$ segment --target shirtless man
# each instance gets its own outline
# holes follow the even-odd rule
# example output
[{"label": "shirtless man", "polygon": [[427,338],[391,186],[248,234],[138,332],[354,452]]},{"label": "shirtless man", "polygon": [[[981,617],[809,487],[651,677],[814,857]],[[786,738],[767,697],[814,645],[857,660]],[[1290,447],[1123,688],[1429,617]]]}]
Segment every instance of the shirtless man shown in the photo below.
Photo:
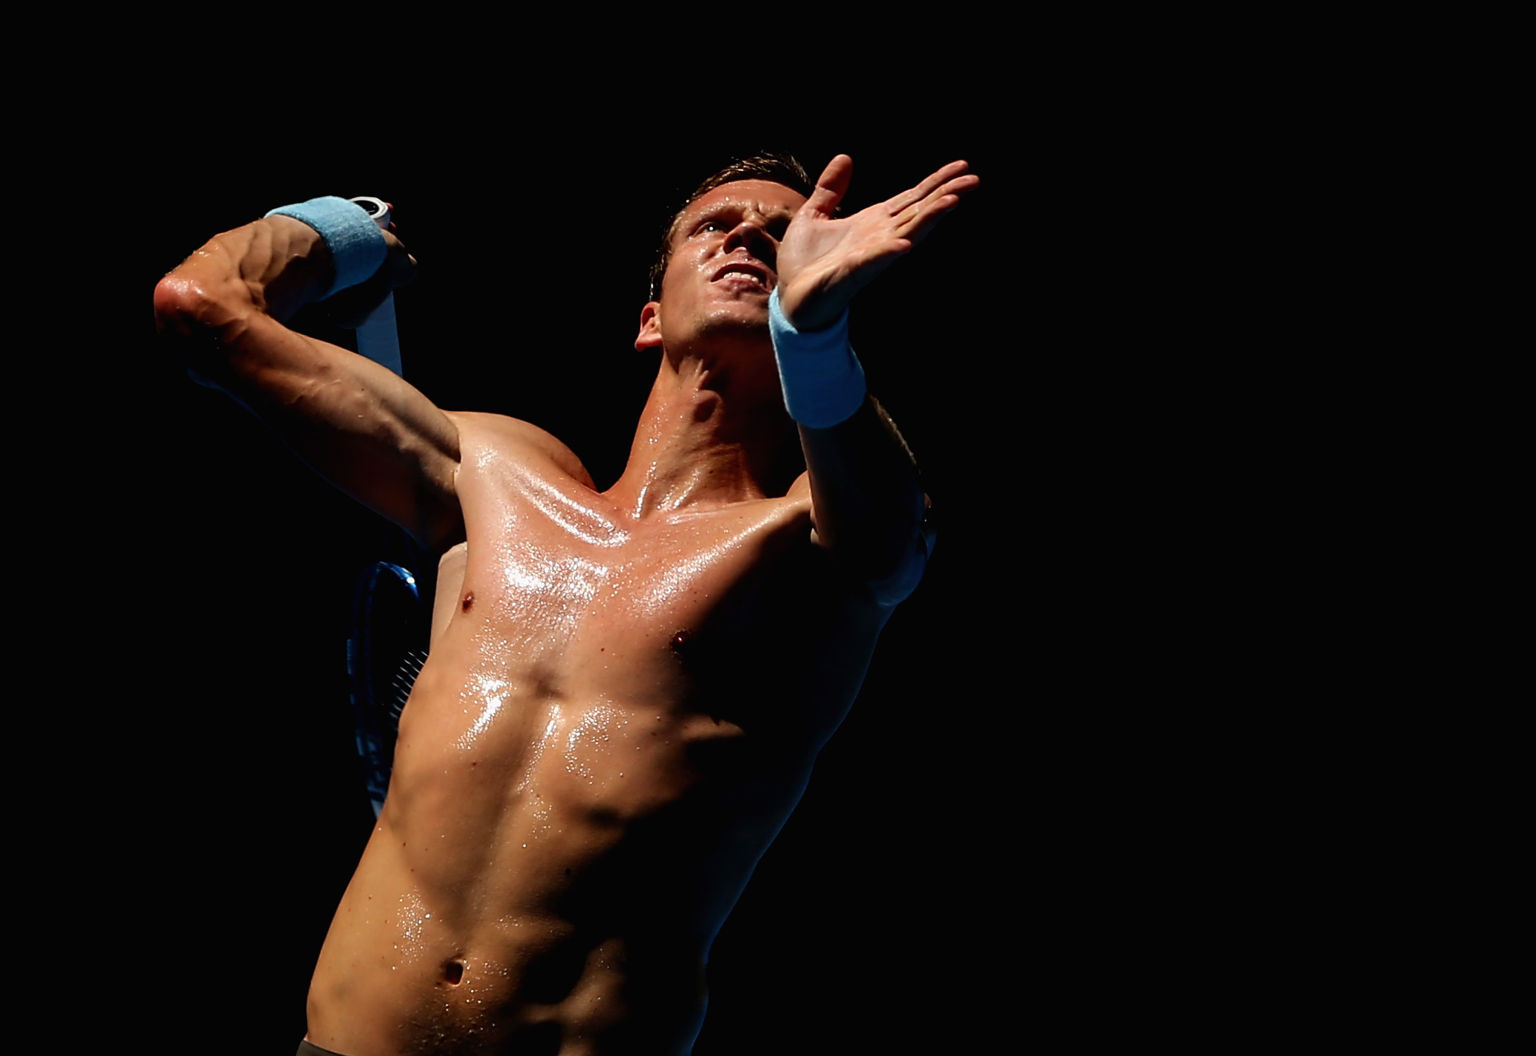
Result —
[{"label": "shirtless man", "polygon": [[[851,180],[851,159],[835,157],[813,187],[781,159],[756,161],[695,196],[674,219],[635,344],[660,360],[622,476],[602,493],[570,450],[536,426],[496,415],[442,411],[390,370],[285,326],[301,306],[327,295],[355,261],[324,221],[278,214],[215,237],[156,286],[157,320],[197,372],[238,396],[323,474],[443,556],[431,651],[402,716],[388,798],[328,932],[310,986],[305,1051],[380,1056],[432,1053],[525,1053],[531,1056],[687,1053],[703,1021],[708,949],[756,865],[802,794],[814,760],[855,699],[881,627],[916,584],[926,558],[925,501],[907,448],[864,387],[838,328],[853,294],[909,249],[979,181],[956,161],[905,192],[844,219],[833,215]],[[388,234],[381,274],[408,271],[404,246]]]}]

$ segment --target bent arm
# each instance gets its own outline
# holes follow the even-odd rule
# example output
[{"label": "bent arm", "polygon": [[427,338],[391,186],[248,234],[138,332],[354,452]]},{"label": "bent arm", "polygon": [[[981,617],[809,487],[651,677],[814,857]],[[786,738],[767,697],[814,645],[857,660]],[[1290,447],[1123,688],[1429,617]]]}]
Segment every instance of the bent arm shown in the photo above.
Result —
[{"label": "bent arm", "polygon": [[[162,336],[174,343],[186,366],[228,392],[266,422],[296,452],[340,488],[404,528],[426,547],[438,552],[463,538],[462,517],[455,493],[455,474],[459,459],[458,434],[451,419],[414,388],[386,368],[338,346],[303,335],[284,325],[301,307],[325,295],[335,274],[328,247],[317,231],[301,221],[278,214],[215,237],[159,282],[155,291],[156,320]],[[401,266],[405,251],[391,236],[388,268]]]},{"label": "bent arm", "polygon": [[786,231],[778,256],[780,285],[775,291],[777,319],[771,324],[788,408],[797,422],[809,472],[817,537],[882,605],[895,605],[916,588],[934,537],[914,458],[888,415],[864,390],[863,373],[846,342],[846,312],[853,295],[914,245],[979,182],[962,161],[944,166],[912,189],[842,220],[833,215],[851,180],[852,160],[841,154],[825,168],[814,192]]},{"label": "bent arm", "polygon": [[829,428],[798,427],[811,485],[813,516],[819,543],[832,551],[879,605],[895,606],[917,587],[933,543],[928,497],[923,491],[913,456],[890,417],[873,397],[867,397],[852,417]]}]

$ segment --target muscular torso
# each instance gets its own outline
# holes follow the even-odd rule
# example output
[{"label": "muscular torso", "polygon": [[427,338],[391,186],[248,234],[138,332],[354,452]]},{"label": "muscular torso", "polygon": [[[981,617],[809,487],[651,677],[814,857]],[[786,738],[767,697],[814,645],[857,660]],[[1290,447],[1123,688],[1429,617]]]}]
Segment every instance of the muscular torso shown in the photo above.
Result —
[{"label": "muscular torso", "polygon": [[846,586],[812,539],[809,495],[803,481],[784,498],[691,506],[642,516],[586,486],[506,420],[468,416],[459,422],[463,456],[456,484],[468,537],[461,584],[402,718],[391,787],[381,816],[327,937],[310,990],[310,1040],[349,1056],[402,1056],[407,1053],[662,1054],[685,1050],[703,1016],[705,960],[711,940],[761,855],[803,790],[814,756],[851,704],[885,614]]}]

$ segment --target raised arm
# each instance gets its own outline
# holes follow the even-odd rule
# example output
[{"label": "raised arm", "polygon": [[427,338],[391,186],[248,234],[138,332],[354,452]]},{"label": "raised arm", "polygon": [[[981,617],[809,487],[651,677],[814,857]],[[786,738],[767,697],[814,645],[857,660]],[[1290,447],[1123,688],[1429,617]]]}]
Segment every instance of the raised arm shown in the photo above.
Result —
[{"label": "raised arm", "polygon": [[[459,456],[458,434],[452,420],[413,387],[386,368],[341,347],[298,333],[286,324],[300,308],[331,293],[339,266],[326,239],[313,226],[287,215],[274,215],[214,237],[156,285],[154,301],[159,332],[174,345],[189,369],[231,394],[269,424],[291,448],[339,487],[403,527],[427,548],[439,552],[463,537],[462,514],[454,491]],[[369,282],[380,292],[409,273],[411,261],[396,237],[384,232],[388,255]]]},{"label": "raised arm", "polygon": [[797,422],[809,472],[817,537],[869,588],[876,601],[893,606],[916,588],[933,535],[913,458],[890,419],[864,389],[863,373],[847,344],[847,309],[855,293],[917,244],[978,180],[961,160],[943,167],[913,188],[843,219],[833,216],[852,179],[852,159],[840,154],[822,172],[815,191],[793,219],[778,248],[778,282],[770,318],[787,404]]}]

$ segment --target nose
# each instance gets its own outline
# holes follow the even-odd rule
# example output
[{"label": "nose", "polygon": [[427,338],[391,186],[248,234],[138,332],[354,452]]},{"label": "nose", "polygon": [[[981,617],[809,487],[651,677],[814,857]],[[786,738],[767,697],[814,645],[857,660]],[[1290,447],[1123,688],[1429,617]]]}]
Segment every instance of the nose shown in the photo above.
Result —
[{"label": "nose", "polygon": [[764,218],[756,214],[748,214],[727,234],[723,247],[727,253],[739,248],[745,248],[750,256],[771,268],[775,267],[778,242],[766,229]]}]

